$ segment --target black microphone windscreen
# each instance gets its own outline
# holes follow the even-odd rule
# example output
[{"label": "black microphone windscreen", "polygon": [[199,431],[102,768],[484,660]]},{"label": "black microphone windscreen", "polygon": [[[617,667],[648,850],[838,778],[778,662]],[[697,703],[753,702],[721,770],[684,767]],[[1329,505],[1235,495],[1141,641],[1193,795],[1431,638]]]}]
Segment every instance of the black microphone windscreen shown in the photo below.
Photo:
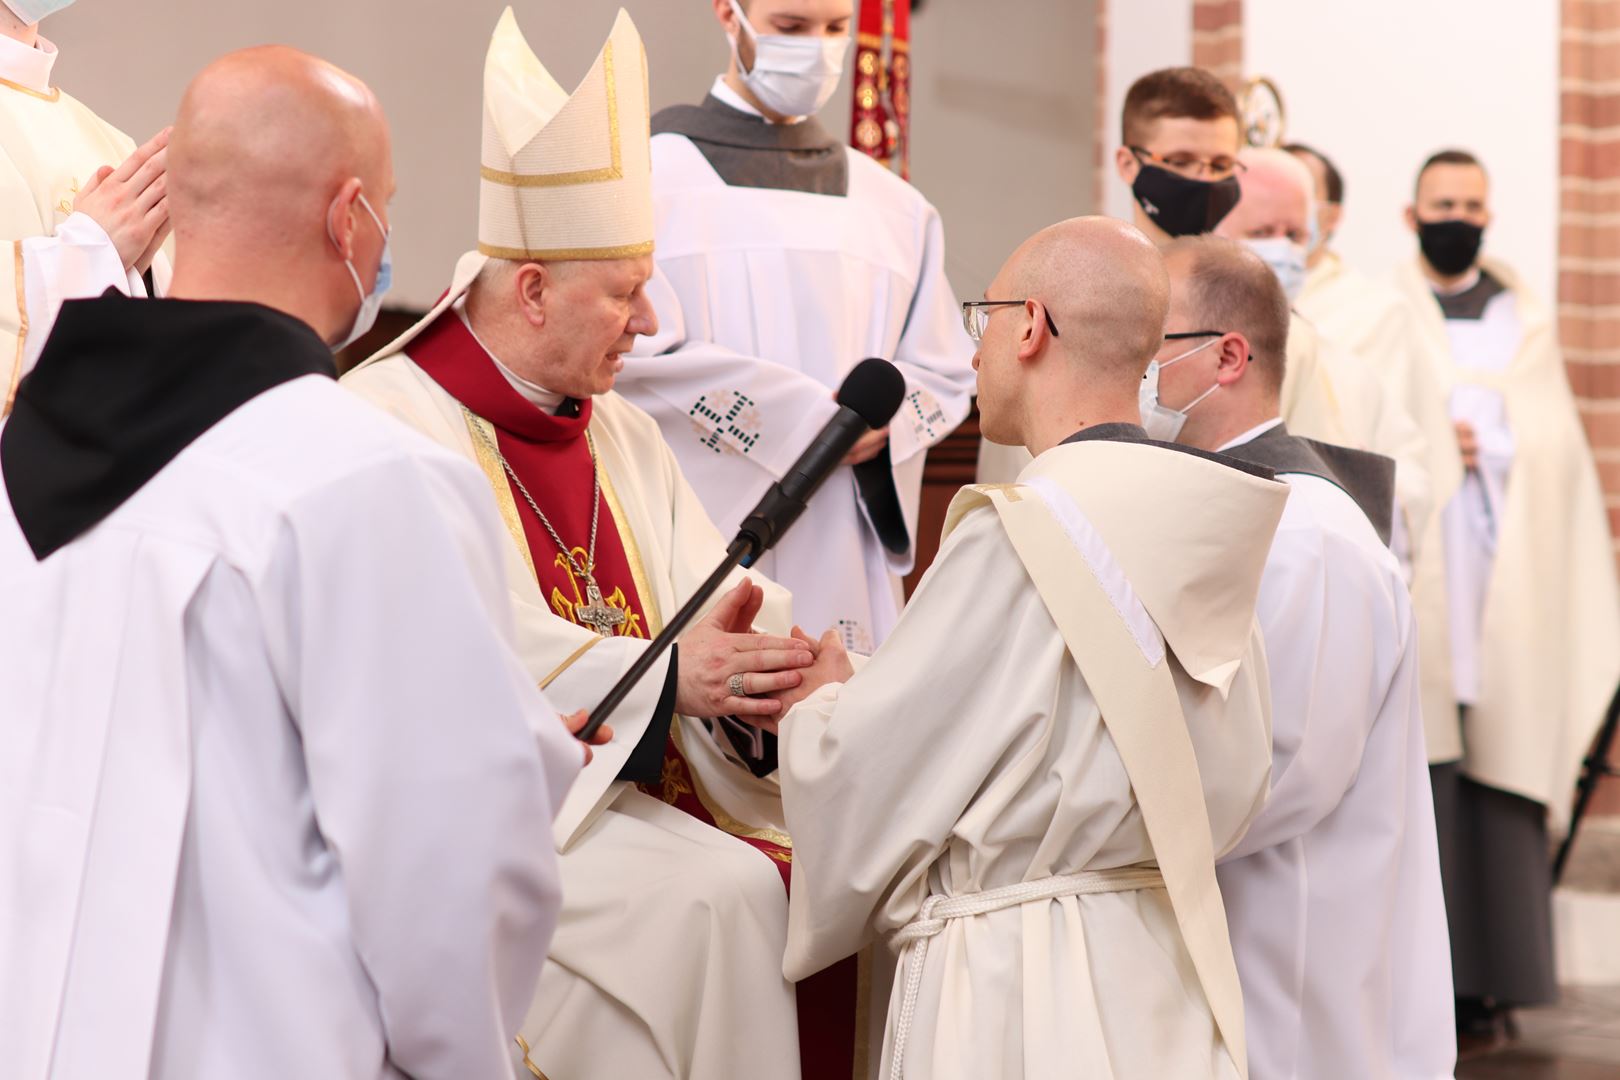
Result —
[{"label": "black microphone windscreen", "polygon": [[868,358],[856,365],[844,379],[837,392],[836,399],[838,404],[855,412],[874,430],[888,425],[899,409],[905,394],[905,379],[897,367],[888,361],[877,358]]}]

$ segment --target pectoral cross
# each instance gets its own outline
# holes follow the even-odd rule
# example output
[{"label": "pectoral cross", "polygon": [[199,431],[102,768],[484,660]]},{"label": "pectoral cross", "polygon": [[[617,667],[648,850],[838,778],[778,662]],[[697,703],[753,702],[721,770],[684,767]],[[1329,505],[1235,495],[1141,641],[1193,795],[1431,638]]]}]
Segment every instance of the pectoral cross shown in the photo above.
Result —
[{"label": "pectoral cross", "polygon": [[580,622],[588,626],[603,637],[612,637],[618,627],[625,623],[626,617],[624,612],[607,604],[594,578],[588,578],[586,584],[586,605],[575,607],[575,614]]}]

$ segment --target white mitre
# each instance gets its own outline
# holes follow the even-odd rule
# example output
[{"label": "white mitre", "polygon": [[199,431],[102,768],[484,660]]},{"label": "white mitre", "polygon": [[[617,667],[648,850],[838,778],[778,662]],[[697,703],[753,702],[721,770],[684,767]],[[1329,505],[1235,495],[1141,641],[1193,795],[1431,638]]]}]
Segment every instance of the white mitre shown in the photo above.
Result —
[{"label": "white mitre", "polygon": [[621,259],[651,254],[654,235],[650,156],[650,104],[645,49],[630,15],[620,8],[611,33],[592,66],[572,95],[566,94],[532,51],[508,6],[494,31],[485,66],[478,251],[490,257],[513,260]]},{"label": "white mitre", "polygon": [[478,248],[458,259],[449,289],[423,318],[367,360],[366,365],[401,351],[466,293],[490,259],[552,261],[636,258],[653,252],[654,222],[651,192],[649,96],[645,49],[629,15],[621,8],[609,36],[589,71],[571,96],[564,93],[529,47],[509,6],[498,21],[486,59]]}]

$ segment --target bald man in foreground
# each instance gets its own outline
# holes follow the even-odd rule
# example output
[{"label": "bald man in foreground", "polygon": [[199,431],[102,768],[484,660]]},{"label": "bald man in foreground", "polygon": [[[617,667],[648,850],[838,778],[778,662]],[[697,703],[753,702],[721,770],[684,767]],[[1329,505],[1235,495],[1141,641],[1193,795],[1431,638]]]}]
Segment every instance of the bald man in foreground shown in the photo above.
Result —
[{"label": "bald man in foreground", "polygon": [[187,90],[169,148],[169,203],[177,244],[171,300],[132,301],[116,293],[66,304],[0,440],[0,867],[0,1055],[15,1080],[203,1077],[460,1080],[511,1075],[510,1046],[542,966],[560,899],[549,822],[583,758],[512,653],[497,513],[481,473],[335,386],[330,346],[352,334],[386,265],[386,208],[393,186],[386,122],[363,83],[290,48],[233,53],[208,68]]},{"label": "bald man in foreground", "polygon": [[1122,1080],[1245,1076],[1242,1001],[1213,864],[1239,838],[1263,802],[1271,762],[1265,664],[1253,620],[1261,569],[1288,492],[1269,472],[1149,440],[1138,420],[1138,392],[1165,323],[1170,288],[1162,259],[1142,233],[1113,219],[1080,218],[1047,228],[1015,251],[982,300],[966,303],[985,436],[1035,455],[1016,484],[967,488],[952,505],[939,555],[888,640],[857,674],[830,636],[780,724],[783,802],[795,845],[786,974],[799,979],[882,937],[899,949],[880,1075],[921,1078],[1107,1076]]}]

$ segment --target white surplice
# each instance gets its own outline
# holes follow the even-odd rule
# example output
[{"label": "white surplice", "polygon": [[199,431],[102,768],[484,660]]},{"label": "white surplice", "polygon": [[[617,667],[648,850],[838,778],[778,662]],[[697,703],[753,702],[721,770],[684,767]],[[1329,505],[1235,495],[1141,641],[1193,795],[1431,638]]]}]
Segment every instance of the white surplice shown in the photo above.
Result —
[{"label": "white surplice", "polygon": [[[11,250],[0,257],[0,416],[8,411],[19,379],[34,365],[63,300],[96,296],[111,287],[133,296],[147,295],[141,275],[126,270],[114,243],[89,215],[73,211],[74,196],[102,165],[118,166],[136,149],[133,141],[69,95],[49,84],[57,47],[42,37],[36,49],[0,34],[0,132],[0,241],[10,241]],[[167,256],[160,250],[151,267],[158,293],[166,291],[170,271]]]},{"label": "white surplice", "polygon": [[[615,736],[580,776],[559,816],[555,833],[565,893],[558,929],[522,1032],[533,1065],[554,1078],[758,1077],[762,1080],[796,1080],[799,1072],[796,1004],[778,963],[786,937],[787,906],[781,878],[767,858],[736,837],[749,834],[791,847],[784,830],[776,777],[757,778],[729,758],[723,742],[702,721],[677,716],[674,732],[702,790],[697,794],[725,832],[614,779],[652,719],[669,668],[667,655],[633,691],[612,719]],[[647,646],[646,638],[603,638],[556,615],[536,584],[510,487],[498,463],[479,453],[459,403],[409,358],[410,335],[344,377],[344,385],[483,469],[509,528],[499,556],[516,625],[519,656],[553,702],[565,711],[593,708]],[[720,562],[725,546],[651,419],[616,393],[593,398],[590,426],[604,481],[654,634]],[[790,627],[790,596],[758,573],[748,574],[767,591],[757,627],[784,635]],[[459,261],[449,293],[411,334],[451,307],[485,262],[473,253]]]},{"label": "white surplice", "polygon": [[527,1006],[557,911],[559,884],[548,824],[583,757],[511,652],[511,621],[496,564],[501,539],[494,508],[478,471],[357,402],[326,378],[302,377],[263,393],[212,426],[92,531],[38,563],[3,500],[0,507],[0,681],[6,686],[0,737],[0,1043],[8,1078],[64,1080],[327,1077],[336,1080],[496,1077],[511,1069],[510,1038]]},{"label": "white surplice", "polygon": [[1224,1041],[1197,956],[1231,958],[1214,882],[1213,856],[1236,843],[1264,800],[1271,754],[1265,663],[1252,613],[1264,555],[1287,489],[1187,453],[1146,445],[1087,440],[1054,448],[1034,461],[1008,496],[1042,501],[1067,536],[1058,555],[1078,575],[1094,575],[1142,653],[1173,687],[1187,735],[1187,785],[1179,794],[1205,810],[1177,821],[1183,836],[1202,845],[1217,939],[1191,947],[1164,886],[1113,889],[1105,882],[1127,868],[1153,867],[1157,856],[1135,791],[1153,778],[1126,765],[1117,731],[1139,720],[1128,709],[1107,721],[996,511],[972,509],[956,521],[890,639],[848,683],[819,690],[782,721],[783,795],[796,846],[786,971],[796,979],[914,923],[930,896],[966,897],[1078,871],[1101,872],[1104,892],[1064,896],[949,921],[928,947],[913,1010],[905,1009],[901,978],[890,1003],[881,1074],[888,1078],[898,1031],[905,1029],[904,1076],[937,1080],[1004,1077],[1152,1080],[1242,1076],[1241,997],[1231,971],[1238,1042]]},{"label": "white surplice", "polygon": [[[1273,768],[1268,803],[1218,870],[1245,1000],[1251,1080],[1311,1080],[1348,1076],[1363,1080],[1435,1080],[1451,1076],[1456,1061],[1450,955],[1422,722],[1416,623],[1399,567],[1355,502],[1337,486],[1312,474],[1278,474],[1291,485],[1289,500],[1267,558],[1256,609],[1267,652],[1272,705]],[[1223,451],[1261,433],[1258,429],[1233,441]]]},{"label": "white surplice", "polygon": [[[890,427],[889,447],[896,489],[913,546],[902,554],[887,552],[865,514],[852,469],[838,468],[812,500],[803,517],[758,567],[797,596],[796,615],[809,630],[838,627],[850,648],[868,653],[887,634],[899,612],[898,578],[913,566],[924,455],[966,417],[974,384],[972,349],[944,270],[944,236],[938,213],[913,187],[849,147],[847,196],[727,185],[688,137],[667,132],[652,138],[657,274],[647,288],[660,320],[659,332],[639,343],[619,379],[618,390],[657,420],[686,475],[721,531],[733,530],[835,412],[834,392],[850,369],[867,356],[892,360],[907,378],[907,395]],[[713,92],[734,107],[747,108],[719,81]]]},{"label": "white surplice", "polygon": [[1620,678],[1620,593],[1602,488],[1557,344],[1553,315],[1508,267],[1487,256],[1480,265],[1507,289],[1519,331],[1509,357],[1478,365],[1452,353],[1448,323],[1416,258],[1396,269],[1395,284],[1418,314],[1420,330],[1447,360],[1445,383],[1454,408],[1488,424],[1482,472],[1455,493],[1450,504],[1466,515],[1491,515],[1489,565],[1486,595],[1478,601],[1479,624],[1450,628],[1478,641],[1476,699],[1469,708],[1459,749],[1462,772],[1479,782],[1547,805],[1549,828],[1557,830],[1567,819],[1580,766]]}]

